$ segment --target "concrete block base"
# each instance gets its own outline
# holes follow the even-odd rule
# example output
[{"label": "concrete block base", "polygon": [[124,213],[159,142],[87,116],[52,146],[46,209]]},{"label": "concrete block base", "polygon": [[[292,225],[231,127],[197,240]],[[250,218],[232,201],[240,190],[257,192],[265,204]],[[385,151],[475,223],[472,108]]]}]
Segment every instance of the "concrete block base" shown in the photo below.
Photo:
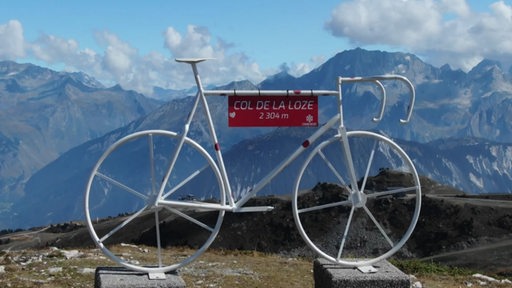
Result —
[{"label": "concrete block base", "polygon": [[361,287],[384,288],[410,288],[410,277],[404,273],[387,261],[378,262],[373,265],[378,271],[371,273],[364,273],[355,268],[341,266],[330,262],[324,259],[317,258],[314,262],[314,274],[315,288],[356,288]]},{"label": "concrete block base", "polygon": [[95,274],[95,288],[159,288],[161,287],[182,288],[186,287],[184,281],[179,275],[171,273],[165,273],[165,279],[150,279],[147,273],[132,271],[125,268],[117,267],[97,267]]}]

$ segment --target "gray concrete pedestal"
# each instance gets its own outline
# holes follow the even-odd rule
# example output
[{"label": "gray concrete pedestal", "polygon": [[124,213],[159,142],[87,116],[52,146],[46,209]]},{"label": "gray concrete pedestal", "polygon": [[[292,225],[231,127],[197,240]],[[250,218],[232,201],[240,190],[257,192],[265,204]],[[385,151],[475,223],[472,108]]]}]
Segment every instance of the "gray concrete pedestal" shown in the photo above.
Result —
[{"label": "gray concrete pedestal", "polygon": [[378,271],[371,273],[363,273],[356,268],[344,267],[330,262],[324,259],[319,258],[314,261],[314,274],[315,288],[358,288],[362,287],[383,288],[410,288],[410,277],[401,271],[386,260],[375,263],[373,266]]},{"label": "gray concrete pedestal", "polygon": [[186,287],[184,281],[179,275],[171,273],[166,273],[164,279],[150,279],[147,273],[132,271],[125,268],[117,267],[97,267],[95,274],[95,288],[161,288],[165,287],[176,288],[182,288]]}]

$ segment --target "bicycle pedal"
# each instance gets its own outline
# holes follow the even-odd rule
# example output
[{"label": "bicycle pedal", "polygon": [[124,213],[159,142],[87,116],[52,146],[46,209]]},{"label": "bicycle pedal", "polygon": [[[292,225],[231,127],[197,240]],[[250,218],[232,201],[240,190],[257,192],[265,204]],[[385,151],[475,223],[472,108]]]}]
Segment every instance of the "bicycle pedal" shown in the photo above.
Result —
[{"label": "bicycle pedal", "polygon": [[243,207],[236,209],[233,210],[233,212],[241,213],[256,212],[264,212],[273,210],[275,208],[272,206],[253,206],[251,207]]},{"label": "bicycle pedal", "polygon": [[369,265],[365,266],[358,266],[357,269],[361,272],[365,274],[371,273],[375,273],[378,272],[378,269],[373,266]]}]

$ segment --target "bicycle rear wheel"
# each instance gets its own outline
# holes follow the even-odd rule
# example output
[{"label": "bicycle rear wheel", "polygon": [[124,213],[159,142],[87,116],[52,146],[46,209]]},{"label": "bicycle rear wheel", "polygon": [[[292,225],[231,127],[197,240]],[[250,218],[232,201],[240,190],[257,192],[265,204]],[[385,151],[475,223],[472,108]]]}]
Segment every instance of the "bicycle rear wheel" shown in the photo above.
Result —
[{"label": "bicycle rear wheel", "polygon": [[[101,157],[93,169],[88,182],[85,195],[85,210],[88,229],[95,244],[111,259],[121,265],[133,270],[151,273],[163,273],[177,269],[192,261],[204,252],[214,240],[220,229],[224,214],[224,210],[206,209],[199,209],[202,204],[225,204],[225,193],[218,167],[209,154],[198,144],[186,137],[180,150],[176,153],[181,137],[175,133],[161,130],[149,130],[131,134],[114,143]],[[162,183],[174,157],[176,161],[166,182]],[[181,205],[174,206],[162,204],[161,200],[172,201]],[[161,198],[157,196],[163,184],[164,188]]]},{"label": "bicycle rear wheel", "polygon": [[335,263],[356,267],[369,265],[389,257],[398,251],[405,243],[413,232],[419,216],[421,204],[421,191],[419,178],[412,162],[405,152],[393,141],[381,135],[366,131],[353,131],[346,133],[356,180],[351,182],[351,175],[342,137],[338,135],[319,144],[309,155],[300,171],[295,186],[293,198],[293,215],[299,232],[309,247],[319,255]]}]

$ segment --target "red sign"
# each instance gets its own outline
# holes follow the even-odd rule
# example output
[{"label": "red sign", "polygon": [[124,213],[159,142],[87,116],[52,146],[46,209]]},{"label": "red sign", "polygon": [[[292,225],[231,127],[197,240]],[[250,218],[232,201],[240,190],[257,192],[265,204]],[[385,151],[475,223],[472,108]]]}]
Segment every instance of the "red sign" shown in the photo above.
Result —
[{"label": "red sign", "polygon": [[294,126],[304,126],[313,127],[318,126],[318,96],[239,96],[228,96],[228,125],[231,127],[249,127]]}]

